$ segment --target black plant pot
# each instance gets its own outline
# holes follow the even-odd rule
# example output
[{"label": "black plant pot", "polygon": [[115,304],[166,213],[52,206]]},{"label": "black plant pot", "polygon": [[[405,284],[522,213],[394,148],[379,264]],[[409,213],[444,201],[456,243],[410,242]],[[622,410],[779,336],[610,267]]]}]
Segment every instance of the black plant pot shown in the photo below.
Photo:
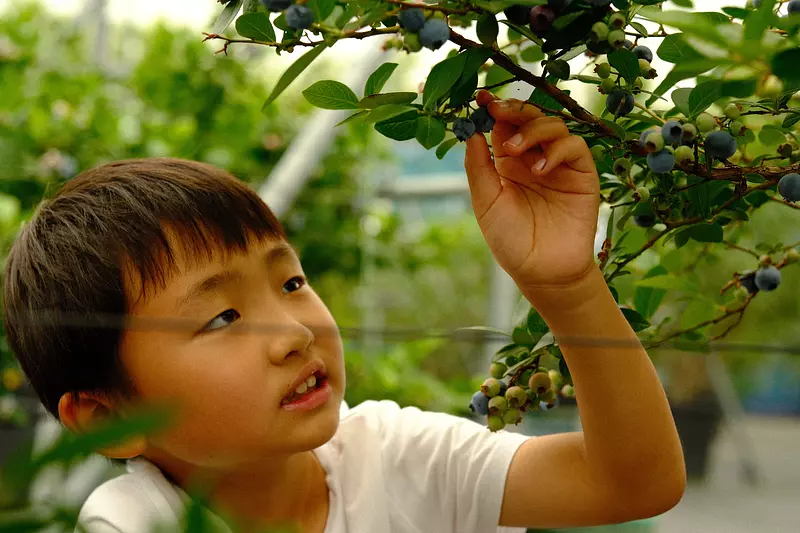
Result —
[{"label": "black plant pot", "polygon": [[683,449],[688,480],[698,481],[706,478],[711,447],[717,435],[722,418],[722,413],[716,400],[710,393],[699,395],[691,403],[671,405],[671,408]]}]

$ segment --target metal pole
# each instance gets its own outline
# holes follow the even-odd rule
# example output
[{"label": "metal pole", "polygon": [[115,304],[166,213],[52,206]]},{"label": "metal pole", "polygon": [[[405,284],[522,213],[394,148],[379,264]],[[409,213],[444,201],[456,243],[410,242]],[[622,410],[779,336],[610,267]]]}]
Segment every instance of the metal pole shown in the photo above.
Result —
[{"label": "metal pole", "polygon": [[[334,126],[353,111],[340,110],[320,110],[312,114],[273,170],[267,180],[257,192],[279,219],[289,211],[295,200],[309,179],[313,169],[327,152],[333,141],[343,130]],[[352,63],[355,67],[346,85],[359,89],[374,70],[386,56],[379,43],[371,47],[364,45],[364,52],[361,57],[354,57]]]}]

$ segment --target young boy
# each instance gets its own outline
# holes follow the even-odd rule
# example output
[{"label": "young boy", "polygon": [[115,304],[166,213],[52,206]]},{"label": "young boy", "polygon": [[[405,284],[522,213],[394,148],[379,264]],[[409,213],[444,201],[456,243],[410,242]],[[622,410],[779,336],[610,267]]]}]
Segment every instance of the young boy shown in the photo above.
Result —
[{"label": "young boy", "polygon": [[[339,414],[345,388],[342,346],[335,321],[306,280],[301,265],[275,217],[251,189],[223,171],[203,164],[167,158],[116,162],[86,172],[72,180],[23,227],[6,263],[4,310],[9,341],[45,407],[72,432],[83,432],[109,417],[124,417],[137,406],[170,406],[178,416],[167,430],[139,436],[98,453],[116,460],[128,460],[128,472],[99,486],[83,505],[79,523],[94,532],[139,532],[164,521],[177,530],[189,485],[208,487],[208,505],[228,526],[252,530],[274,524],[297,524],[304,533],[488,533],[508,527],[555,528],[609,524],[655,516],[672,508],[682,496],[686,480],[681,447],[666,397],[650,360],[616,304],[592,255],[599,204],[599,178],[584,140],[569,134],[564,122],[518,100],[498,100],[484,90],[477,97],[497,121],[491,134],[494,160],[483,134],[468,139],[465,163],[476,219],[494,256],[550,326],[572,371],[583,431],[532,438],[504,431],[493,433],[471,420],[399,406],[389,401],[370,401]],[[125,329],[79,327],[63,318],[94,313],[127,316]]]}]

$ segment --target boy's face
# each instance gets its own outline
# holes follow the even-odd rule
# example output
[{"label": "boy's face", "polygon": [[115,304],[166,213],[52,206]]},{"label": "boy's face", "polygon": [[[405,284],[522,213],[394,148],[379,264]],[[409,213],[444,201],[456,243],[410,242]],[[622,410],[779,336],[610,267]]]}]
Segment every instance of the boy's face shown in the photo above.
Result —
[{"label": "boy's face", "polygon": [[[170,428],[150,438],[145,456],[168,468],[171,462],[176,467],[232,467],[278,455],[314,449],[328,441],[336,431],[345,384],[342,343],[335,321],[320,298],[306,282],[298,257],[285,241],[271,238],[262,243],[254,241],[246,254],[231,254],[227,260],[220,255],[211,263],[193,267],[180,253],[180,246],[172,246],[180,273],[169,279],[166,288],[144,300],[135,302],[130,310],[134,326],[121,337],[120,359],[136,385],[140,401],[177,408],[176,418]],[[323,369],[330,395],[315,391],[318,407],[292,410],[281,404],[298,378],[305,376],[314,362]],[[136,327],[135,316],[151,318],[182,318],[192,327]],[[231,275],[219,282],[206,284],[206,291],[197,292],[198,284],[217,274]],[[125,292],[137,295],[139,287],[129,286]]]}]

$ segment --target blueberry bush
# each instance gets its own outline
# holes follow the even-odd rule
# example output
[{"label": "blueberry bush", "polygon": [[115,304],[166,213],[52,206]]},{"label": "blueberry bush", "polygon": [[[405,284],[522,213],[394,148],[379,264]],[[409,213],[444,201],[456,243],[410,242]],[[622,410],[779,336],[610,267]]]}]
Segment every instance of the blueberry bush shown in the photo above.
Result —
[{"label": "blueberry bush", "polygon": [[[597,260],[623,313],[648,347],[671,345],[699,351],[732,333],[753,301],[781,288],[783,268],[800,262],[799,244],[764,239],[747,243],[749,221],[757,211],[800,208],[800,156],[796,126],[800,119],[800,71],[795,66],[800,57],[800,1],[763,0],[707,12],[690,0],[446,0],[435,3],[377,0],[342,2],[335,0],[219,0],[224,5],[207,40],[222,44],[221,53],[233,45],[268,46],[280,53],[305,50],[276,82],[262,108],[267,110],[318,57],[342,39],[382,39],[384,48],[411,54],[450,48],[445,57],[431,68],[420,91],[383,92],[398,63],[385,62],[374,71],[359,94],[338,80],[321,80],[299,90],[308,102],[320,108],[353,111],[342,123],[358,124],[396,141],[413,141],[441,158],[460,141],[492,131],[494,121],[485,108],[475,105],[475,92],[482,88],[497,92],[516,82],[529,86],[528,101],[551,116],[563,118],[571,132],[586,139],[600,172],[602,201],[609,214],[605,238]],[[497,352],[485,383],[475,392],[470,407],[494,431],[519,422],[524,412],[548,410],[576,394],[567,365],[541,317],[532,309],[510,333],[477,326],[475,330],[508,337],[508,343]],[[709,256],[716,249],[737,250],[751,257],[745,269],[716,273],[714,294],[699,294],[687,277],[653,262],[651,256],[700,244],[699,257]],[[675,320],[675,313],[660,313],[668,295],[683,294],[684,314],[695,321]],[[603,105],[593,113],[590,98],[578,101],[576,83],[603,97]],[[671,67],[662,73],[652,67],[655,56]],[[640,43],[644,39],[660,42],[652,47]],[[634,287],[620,297],[620,286]],[[465,36],[474,29],[477,41]]]}]

